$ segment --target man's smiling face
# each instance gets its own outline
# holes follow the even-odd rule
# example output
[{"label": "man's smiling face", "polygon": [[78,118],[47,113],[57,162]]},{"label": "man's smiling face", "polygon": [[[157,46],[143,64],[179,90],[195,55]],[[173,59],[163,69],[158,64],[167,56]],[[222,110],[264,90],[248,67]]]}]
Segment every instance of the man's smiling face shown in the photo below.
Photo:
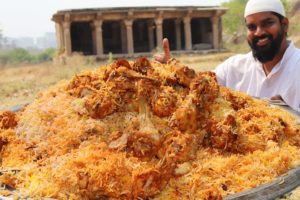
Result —
[{"label": "man's smiling face", "polygon": [[262,12],[246,16],[245,20],[247,28],[247,37],[248,43],[252,50],[253,56],[261,62],[264,63],[273,60],[276,55],[278,54],[283,40],[286,36],[288,22],[284,17],[281,21],[278,16],[271,12]]}]

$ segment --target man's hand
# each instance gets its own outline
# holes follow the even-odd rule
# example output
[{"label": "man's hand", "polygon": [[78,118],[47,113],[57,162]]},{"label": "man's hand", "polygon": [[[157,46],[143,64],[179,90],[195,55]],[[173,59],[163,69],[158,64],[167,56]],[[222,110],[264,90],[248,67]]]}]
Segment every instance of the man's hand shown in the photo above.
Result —
[{"label": "man's hand", "polygon": [[284,101],[280,95],[276,95],[270,98],[272,100],[279,100],[284,102]]},{"label": "man's hand", "polygon": [[268,102],[273,105],[287,105],[284,101],[282,97],[280,95],[276,95],[272,97],[271,97],[269,101]]},{"label": "man's hand", "polygon": [[164,38],[163,41],[163,53],[161,53],[154,55],[154,59],[159,62],[162,63],[166,63],[171,57],[170,49],[169,46],[169,42],[167,38]]}]

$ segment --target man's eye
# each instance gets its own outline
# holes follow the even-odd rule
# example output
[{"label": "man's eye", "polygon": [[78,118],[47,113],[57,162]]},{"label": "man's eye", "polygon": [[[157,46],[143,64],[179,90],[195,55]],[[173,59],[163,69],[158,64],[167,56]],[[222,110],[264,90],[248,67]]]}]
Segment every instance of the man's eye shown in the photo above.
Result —
[{"label": "man's eye", "polygon": [[274,21],[267,21],[261,25],[264,27],[268,27],[273,25],[274,23]]},{"label": "man's eye", "polygon": [[256,28],[256,26],[252,25],[248,25],[247,27],[249,31],[254,31]]}]

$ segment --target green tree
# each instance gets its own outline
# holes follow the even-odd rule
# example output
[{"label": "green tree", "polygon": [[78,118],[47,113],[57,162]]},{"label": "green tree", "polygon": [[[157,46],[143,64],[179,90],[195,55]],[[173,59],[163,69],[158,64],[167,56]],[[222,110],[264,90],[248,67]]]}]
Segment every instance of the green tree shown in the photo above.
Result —
[{"label": "green tree", "polygon": [[50,61],[52,60],[55,53],[55,49],[51,48],[47,49],[42,52],[38,54],[32,54],[26,50],[22,48],[18,48],[10,51],[6,51],[0,52],[0,65],[13,64],[19,64],[32,63],[32,64],[45,62]]},{"label": "green tree", "polygon": [[31,56],[28,51],[22,48],[19,48],[15,49],[15,50],[11,52],[11,56],[16,59],[14,60],[17,62],[22,62],[29,61],[31,58]]},{"label": "green tree", "polygon": [[36,56],[36,62],[42,62],[51,61],[55,53],[55,49],[53,48],[50,48],[46,49],[41,53]]},{"label": "green tree", "polygon": [[291,9],[292,6],[291,5],[288,1],[289,0],[282,0],[282,2],[284,6],[286,13],[287,15],[288,13]]},{"label": "green tree", "polygon": [[229,36],[236,37],[241,35],[245,35],[244,15],[244,11],[246,4],[248,0],[233,0],[223,3],[223,6],[227,8],[228,8],[227,13],[224,15],[223,20],[223,27],[225,36]]},{"label": "green tree", "polygon": [[15,64],[24,63],[31,63],[33,60],[33,56],[26,50],[22,48],[18,48],[11,51],[7,52],[6,56],[7,58],[7,63]]}]

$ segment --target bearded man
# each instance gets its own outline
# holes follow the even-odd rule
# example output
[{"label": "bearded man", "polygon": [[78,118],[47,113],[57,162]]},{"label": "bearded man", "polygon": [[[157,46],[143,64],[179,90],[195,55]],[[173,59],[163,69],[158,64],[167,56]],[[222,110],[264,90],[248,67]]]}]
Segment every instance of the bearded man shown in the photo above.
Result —
[{"label": "bearded man", "polygon": [[[247,54],[234,56],[229,58],[223,63],[218,66],[215,70],[219,84],[232,89],[241,91],[255,97],[272,99],[273,100],[282,100],[296,111],[300,112],[300,50],[295,47],[293,43],[287,39],[287,33],[289,26],[289,22],[282,3],[280,0],[248,0],[244,14],[245,22],[247,29],[247,39],[252,51]],[[168,42],[165,38],[163,44],[164,54],[156,57],[158,61],[163,62],[170,58],[170,54]]]}]

